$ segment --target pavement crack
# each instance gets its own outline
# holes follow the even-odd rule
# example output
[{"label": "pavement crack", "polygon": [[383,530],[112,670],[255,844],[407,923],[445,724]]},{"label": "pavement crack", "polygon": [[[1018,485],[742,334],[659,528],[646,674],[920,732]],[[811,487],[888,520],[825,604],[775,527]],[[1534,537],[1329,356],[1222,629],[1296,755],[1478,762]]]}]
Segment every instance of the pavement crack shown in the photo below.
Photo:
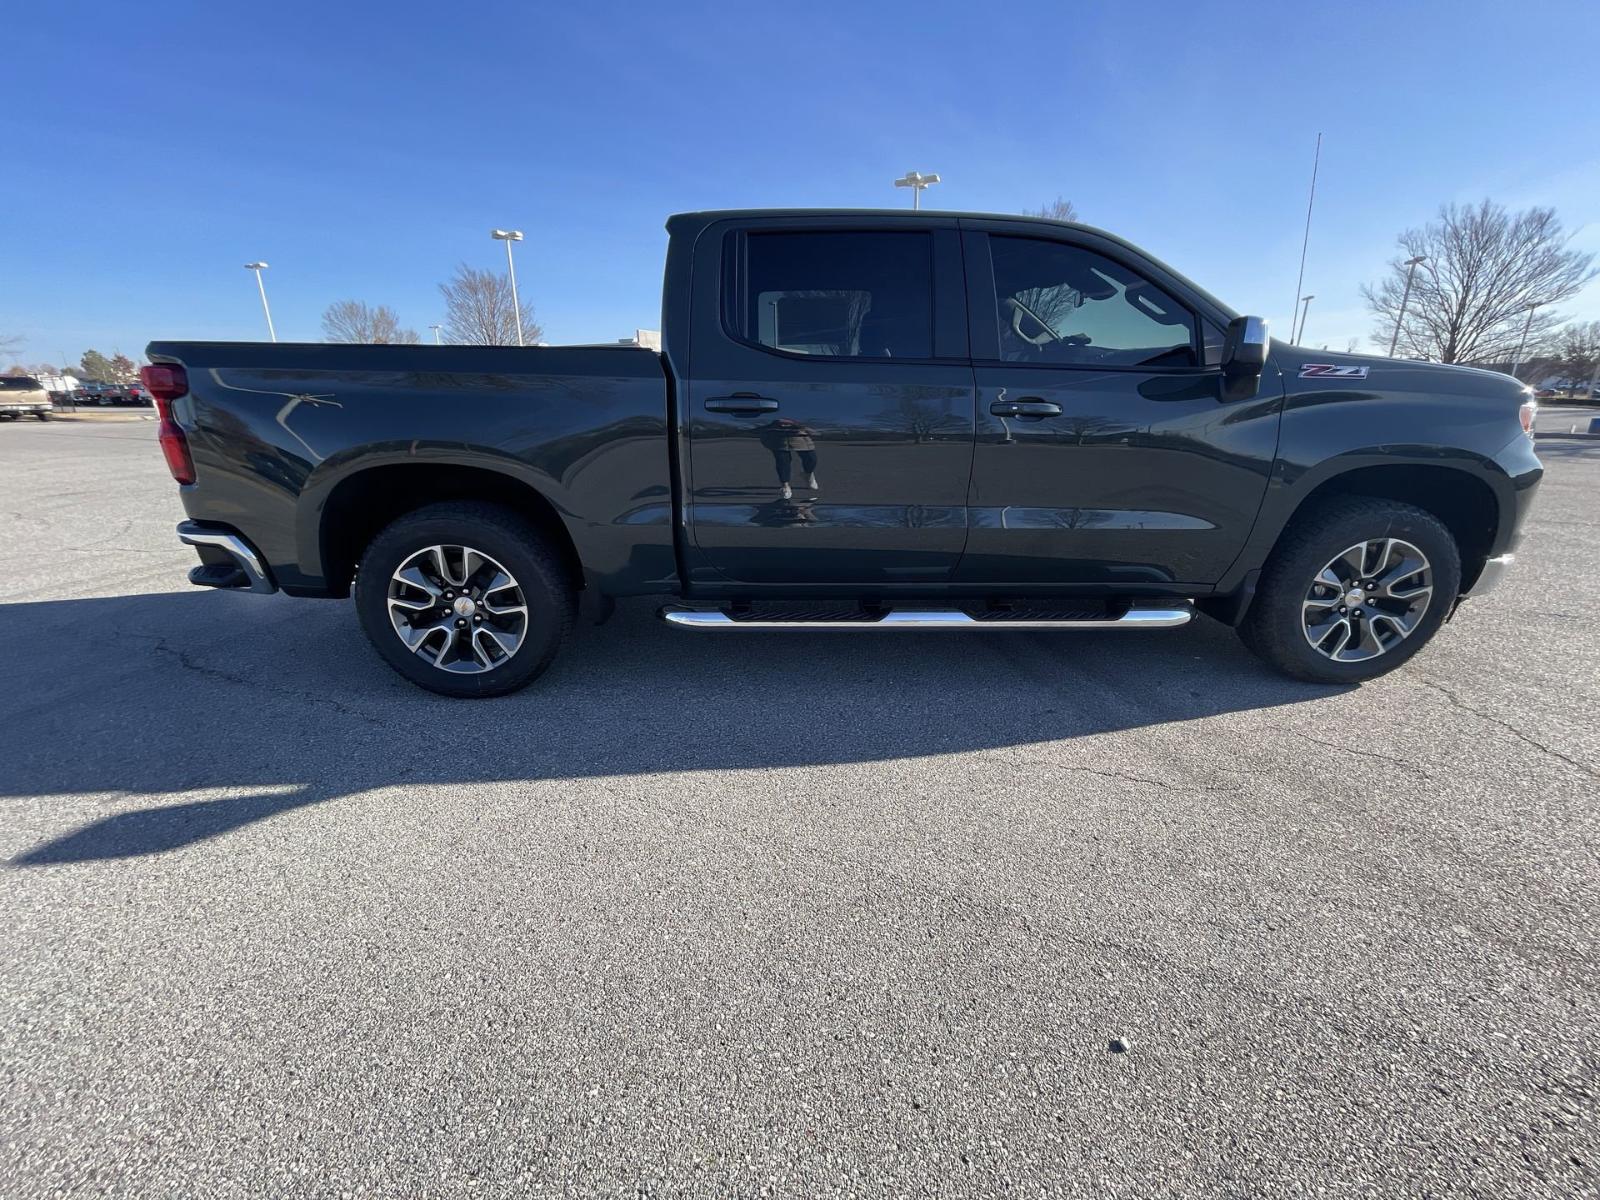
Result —
[{"label": "pavement crack", "polygon": [[129,633],[125,635],[153,642],[153,651],[172,659],[183,669],[206,677],[288,698],[303,703],[329,708],[341,715],[351,717],[372,725],[385,724],[381,719],[346,705],[331,697],[311,692],[272,686],[255,677],[236,673],[201,662],[192,653],[169,645],[167,639],[159,635]]},{"label": "pavement crack", "polygon": [[1077,765],[1064,764],[1034,758],[1026,760],[1058,770],[1095,775],[1104,778],[1158,787],[1170,791],[1214,794],[1231,792],[1235,789],[1229,787],[1175,782],[1163,779]]},{"label": "pavement crack", "polygon": [[1433,776],[1423,767],[1412,761],[1405,758],[1370,750],[1359,749],[1336,742],[1315,737],[1302,731],[1283,726],[1266,726],[1266,728],[1321,746],[1357,756],[1379,760],[1420,775],[1426,781],[1432,781]]},{"label": "pavement crack", "polygon": [[1417,682],[1443,695],[1452,706],[1506,730],[1519,740],[1571,766],[1592,778],[1600,779],[1600,771],[1540,741],[1499,717],[1467,704],[1448,687],[1426,676],[1417,676]]}]

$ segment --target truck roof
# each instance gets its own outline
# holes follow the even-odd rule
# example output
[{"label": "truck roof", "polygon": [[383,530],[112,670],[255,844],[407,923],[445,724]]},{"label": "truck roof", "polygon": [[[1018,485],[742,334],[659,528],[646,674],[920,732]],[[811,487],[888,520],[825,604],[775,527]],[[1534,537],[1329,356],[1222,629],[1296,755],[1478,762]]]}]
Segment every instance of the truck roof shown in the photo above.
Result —
[{"label": "truck roof", "polygon": [[670,215],[666,224],[669,233],[687,232],[691,228],[701,228],[716,221],[735,219],[780,218],[891,218],[901,221],[924,220],[946,222],[959,219],[1001,221],[1073,231],[1112,243],[1143,260],[1154,264],[1173,276],[1231,318],[1237,316],[1238,312],[1188,277],[1148,251],[1122,237],[1096,226],[1024,214],[930,209],[917,210],[874,208],[746,208],[738,209],[689,211]]}]

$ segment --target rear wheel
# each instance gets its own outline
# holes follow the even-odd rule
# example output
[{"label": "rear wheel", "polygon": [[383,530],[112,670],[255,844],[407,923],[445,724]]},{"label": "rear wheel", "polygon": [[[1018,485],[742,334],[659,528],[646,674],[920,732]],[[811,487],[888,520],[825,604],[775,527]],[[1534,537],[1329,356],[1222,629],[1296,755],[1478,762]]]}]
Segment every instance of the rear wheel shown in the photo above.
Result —
[{"label": "rear wheel", "polygon": [[401,517],[377,534],[361,559],[354,595],[361,626],[380,655],[400,674],[423,688],[451,697],[484,697],[506,694],[528,685],[548,668],[570,628],[574,606],[573,588],[560,562],[535,529],[510,510],[488,504],[465,502],[432,505]]},{"label": "rear wheel", "polygon": [[1353,497],[1326,502],[1295,521],[1281,539],[1263,571],[1256,597],[1238,633],[1256,655],[1295,678],[1324,683],[1358,683],[1393,670],[1419,651],[1439,628],[1459,593],[1460,553],[1448,529],[1431,513],[1399,502]]},{"label": "rear wheel", "polygon": [[48,421],[53,418],[53,413],[48,411],[41,411],[35,414],[38,420],[42,422]]}]

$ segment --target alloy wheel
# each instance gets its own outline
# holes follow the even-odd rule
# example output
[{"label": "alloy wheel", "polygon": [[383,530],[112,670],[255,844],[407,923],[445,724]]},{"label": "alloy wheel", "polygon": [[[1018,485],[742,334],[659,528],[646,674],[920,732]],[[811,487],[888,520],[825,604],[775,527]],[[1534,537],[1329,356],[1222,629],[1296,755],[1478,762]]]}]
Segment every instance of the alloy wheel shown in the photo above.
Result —
[{"label": "alloy wheel", "polygon": [[458,674],[476,674],[494,670],[511,660],[526,638],[529,617],[526,599],[516,579],[494,558],[475,548],[463,545],[433,545],[409,555],[392,574],[387,593],[387,606],[392,627],[408,650],[440,670]]},{"label": "alloy wheel", "polygon": [[1426,556],[1414,544],[1395,538],[1375,538],[1355,544],[1330,560],[1312,580],[1302,604],[1302,621],[1305,638],[1323,656],[1338,662],[1362,662],[1378,657],[1400,644],[1416,629],[1429,608],[1434,589],[1432,568]]}]

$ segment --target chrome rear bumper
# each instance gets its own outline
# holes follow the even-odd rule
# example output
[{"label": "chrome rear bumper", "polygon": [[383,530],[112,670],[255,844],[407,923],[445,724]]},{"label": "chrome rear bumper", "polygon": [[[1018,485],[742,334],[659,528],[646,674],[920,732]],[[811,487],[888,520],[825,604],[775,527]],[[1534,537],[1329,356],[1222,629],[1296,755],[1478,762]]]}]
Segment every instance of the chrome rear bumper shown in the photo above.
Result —
[{"label": "chrome rear bumper", "polygon": [[242,571],[248,583],[247,591],[271,595],[279,590],[254,548],[240,535],[228,531],[204,526],[192,521],[184,521],[177,526],[178,539],[185,544],[197,547],[210,547],[223,550]]}]

